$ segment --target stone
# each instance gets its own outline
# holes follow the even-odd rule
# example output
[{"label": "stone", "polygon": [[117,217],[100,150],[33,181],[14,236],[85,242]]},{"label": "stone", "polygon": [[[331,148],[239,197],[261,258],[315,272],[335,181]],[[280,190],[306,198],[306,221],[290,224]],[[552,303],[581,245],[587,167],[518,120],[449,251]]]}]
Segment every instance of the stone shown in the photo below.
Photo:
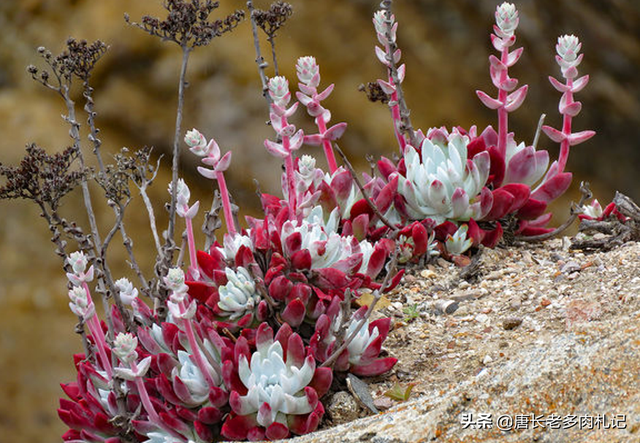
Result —
[{"label": "stone", "polygon": [[360,408],[357,402],[349,392],[342,391],[334,393],[327,408],[327,412],[332,421],[336,425],[351,422],[359,417]]}]

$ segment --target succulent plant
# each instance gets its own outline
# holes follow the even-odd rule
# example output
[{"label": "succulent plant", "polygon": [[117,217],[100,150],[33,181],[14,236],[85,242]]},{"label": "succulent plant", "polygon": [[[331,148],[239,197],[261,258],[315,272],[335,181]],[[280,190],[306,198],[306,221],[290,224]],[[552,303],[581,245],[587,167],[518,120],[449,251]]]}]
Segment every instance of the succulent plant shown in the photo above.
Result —
[{"label": "succulent plant", "polygon": [[489,154],[483,151],[468,160],[467,146],[470,138],[455,130],[450,135],[440,129],[430,131],[429,136],[425,138],[419,151],[409,146],[404,155],[406,173],[400,175],[398,183],[398,192],[406,201],[406,211],[410,218],[416,220],[430,218],[439,224],[447,220],[467,220],[471,218],[481,219],[490,209],[488,198],[481,193],[489,175]]},{"label": "succulent plant", "polygon": [[291,332],[290,328],[282,327],[274,341],[273,330],[264,322],[258,329],[256,336],[256,351],[249,356],[242,354],[238,357],[237,367],[238,381],[231,392],[229,401],[233,412],[223,425],[222,434],[228,439],[275,439],[288,437],[291,432],[298,434],[310,432],[316,428],[325,410],[318,398],[325,393],[331,382],[330,371],[325,368],[317,368],[313,356],[305,352],[303,342],[299,335]]}]

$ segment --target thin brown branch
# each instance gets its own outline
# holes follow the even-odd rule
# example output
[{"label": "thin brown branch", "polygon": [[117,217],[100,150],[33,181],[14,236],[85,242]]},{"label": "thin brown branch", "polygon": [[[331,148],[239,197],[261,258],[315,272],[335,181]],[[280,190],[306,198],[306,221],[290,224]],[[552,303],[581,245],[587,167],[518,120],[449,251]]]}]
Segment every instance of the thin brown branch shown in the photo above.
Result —
[{"label": "thin brown branch", "polygon": [[251,23],[254,45],[256,56],[255,61],[257,65],[262,87],[262,94],[270,107],[272,101],[268,93],[268,81],[265,70],[268,65],[261,53],[260,45],[256,21],[254,14],[255,9],[252,0],[247,0],[247,6]]}]

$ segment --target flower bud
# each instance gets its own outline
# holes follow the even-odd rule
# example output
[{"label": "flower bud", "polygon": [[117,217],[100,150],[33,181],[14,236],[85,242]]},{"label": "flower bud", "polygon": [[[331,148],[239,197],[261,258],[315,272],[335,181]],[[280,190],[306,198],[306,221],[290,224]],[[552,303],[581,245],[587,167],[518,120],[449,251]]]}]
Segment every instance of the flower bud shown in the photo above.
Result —
[{"label": "flower bud", "polygon": [[496,23],[499,29],[504,33],[506,37],[511,37],[516,29],[519,23],[519,19],[518,12],[514,4],[505,2],[498,6],[495,13]]},{"label": "flower bud", "polygon": [[298,59],[296,67],[299,80],[306,85],[312,87],[317,87],[320,79],[319,74],[319,67],[317,63],[315,58],[311,56],[306,56]]},{"label": "flower bud", "polygon": [[77,251],[72,253],[71,253],[67,259],[68,264],[73,268],[74,274],[78,275],[82,274],[85,270],[88,263],[88,261],[85,255],[82,251]]},{"label": "flower bud", "polygon": [[82,288],[77,286],[69,291],[68,295],[71,301],[70,300],[69,306],[72,312],[86,320],[92,316],[95,312],[94,306],[91,300],[87,295],[87,292]]},{"label": "flower bud", "polygon": [[119,292],[120,298],[123,303],[127,305],[132,305],[133,301],[138,295],[138,290],[134,288],[133,284],[129,280],[125,278],[121,278],[114,283]]},{"label": "flower bud", "polygon": [[207,141],[203,134],[201,134],[198,130],[194,128],[186,133],[184,140],[187,145],[193,153],[199,156],[203,156],[207,155]]},{"label": "flower bud", "polygon": [[281,76],[277,76],[270,79],[268,85],[270,97],[271,97],[275,104],[283,108],[287,105],[290,99],[290,95],[288,81],[285,77]]},{"label": "flower bud", "polygon": [[179,268],[171,268],[168,272],[167,276],[163,278],[168,289],[174,292],[181,293],[185,293],[188,291],[188,287],[185,283],[185,276],[183,271]]},{"label": "flower bud", "polygon": [[113,351],[120,360],[124,362],[129,363],[137,359],[138,355],[136,351],[138,341],[136,337],[130,333],[119,333],[116,337],[114,341]]}]

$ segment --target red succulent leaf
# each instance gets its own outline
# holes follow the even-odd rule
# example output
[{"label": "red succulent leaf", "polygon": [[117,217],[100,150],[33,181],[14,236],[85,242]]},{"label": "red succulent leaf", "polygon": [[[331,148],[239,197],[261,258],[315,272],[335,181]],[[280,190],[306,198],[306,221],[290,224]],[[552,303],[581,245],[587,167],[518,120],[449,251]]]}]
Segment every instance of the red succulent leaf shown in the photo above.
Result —
[{"label": "red succulent leaf", "polygon": [[189,288],[188,293],[192,298],[202,303],[205,303],[216,289],[211,285],[205,282],[193,281],[188,281],[184,283],[186,283]]},{"label": "red succulent leaf", "polygon": [[508,211],[508,213],[512,213],[520,208],[525,204],[529,197],[531,192],[530,187],[524,184],[518,183],[512,183],[504,185],[500,188],[510,193],[514,198],[513,202]]},{"label": "red succulent leaf", "polygon": [[282,318],[285,322],[294,327],[299,327],[304,319],[306,311],[306,307],[305,306],[300,299],[296,299],[288,303],[286,307],[282,313]]},{"label": "red succulent leaf", "polygon": [[294,269],[307,270],[311,268],[312,262],[312,258],[310,253],[308,249],[301,249],[291,255],[291,262]]},{"label": "red succulent leaf", "polygon": [[301,248],[302,239],[301,232],[294,232],[285,239],[285,245],[286,250],[290,255],[296,252]]},{"label": "red succulent leaf", "polygon": [[171,383],[165,374],[161,374],[160,376],[155,379],[156,388],[159,393],[168,401],[173,404],[177,405],[182,403],[181,399],[177,397],[173,390]]},{"label": "red succulent leaf", "polygon": [[436,233],[436,238],[441,241],[444,241],[448,236],[452,236],[456,232],[458,228],[455,224],[450,221],[446,221],[436,226],[434,229]]},{"label": "red succulent leaf", "polygon": [[355,375],[366,377],[377,376],[382,374],[388,371],[397,363],[397,359],[392,357],[388,357],[386,358],[378,359],[373,362],[363,366],[355,365],[351,367],[351,372]]},{"label": "red succulent leaf", "polygon": [[369,324],[369,330],[372,331],[376,328],[378,328],[379,335],[384,342],[389,332],[391,323],[391,318],[382,318],[377,320],[373,321]]},{"label": "red succulent leaf", "polygon": [[224,269],[225,265],[224,258],[218,249],[213,245],[209,254],[203,251],[197,250],[196,255],[197,261],[200,268],[209,278],[212,278],[212,271],[215,269]]},{"label": "red succulent leaf", "polygon": [[[293,333],[288,337],[286,349],[282,351],[286,353],[286,361],[288,365],[294,365],[301,368],[304,363],[305,359],[305,348],[302,339],[298,334]],[[310,354],[309,356],[313,361],[313,358]]]},{"label": "red succulent leaf", "polygon": [[345,273],[337,269],[331,268],[324,268],[316,271],[316,275],[317,285],[319,289],[323,290],[336,289],[340,289],[346,287],[349,283],[349,279]]},{"label": "red succulent leaf", "polygon": [[518,218],[525,220],[531,220],[536,218],[543,214],[547,207],[547,203],[543,201],[537,200],[530,197],[525,204],[520,209],[517,214]]},{"label": "red succulent leaf", "polygon": [[242,382],[239,377],[232,361],[226,360],[223,365],[222,372],[223,379],[226,387],[234,392],[238,393],[240,395],[246,395],[247,389]]},{"label": "red succulent leaf", "polygon": [[229,440],[246,440],[249,432],[256,428],[257,424],[253,416],[247,416],[230,414],[228,418],[225,421],[221,429],[221,433],[223,437]]},{"label": "red succulent leaf", "polygon": [[218,423],[222,418],[223,414],[218,408],[207,406],[200,409],[197,413],[197,417],[199,421],[205,424],[210,425]]},{"label": "red succulent leaf", "polygon": [[278,301],[283,301],[287,296],[293,287],[293,283],[289,279],[282,274],[274,279],[269,286],[269,295],[273,298]]},{"label": "red succulent leaf", "polygon": [[496,228],[490,231],[484,231],[483,239],[482,240],[482,244],[487,247],[491,248],[495,247],[495,246],[502,237],[503,233],[503,229],[500,223],[496,223]]},{"label": "red succulent leaf", "polygon": [[389,183],[384,186],[378,195],[375,201],[375,205],[383,215],[389,208],[394,201],[394,198],[397,193],[397,189],[399,177],[396,173]]},{"label": "red succulent leaf", "polygon": [[331,182],[331,187],[334,191],[338,201],[345,201],[348,197],[351,191],[352,183],[353,180],[350,171],[344,170],[337,173],[333,178]]},{"label": "red succulent leaf", "polygon": [[534,192],[531,197],[537,200],[548,203],[554,200],[564,193],[569,187],[572,180],[572,174],[567,172],[559,173],[548,179],[540,186]]},{"label": "red succulent leaf", "polygon": [[357,217],[361,215],[366,214],[370,217],[374,216],[373,215],[373,211],[365,199],[364,198],[357,201],[353,204],[351,208],[350,215],[351,219],[355,219]]},{"label": "red succulent leaf", "polygon": [[313,378],[310,383],[309,386],[315,390],[319,398],[323,397],[328,391],[332,383],[333,379],[333,372],[331,368],[325,367],[316,367]]},{"label": "red succulent leaf", "polygon": [[467,224],[468,228],[467,237],[473,240],[473,246],[477,246],[481,243],[484,236],[484,230],[480,229],[478,225],[474,219],[470,219]]},{"label": "red succulent leaf", "polygon": [[211,428],[205,424],[198,420],[193,422],[195,430],[199,438],[205,441],[213,441],[215,435]]},{"label": "red succulent leaf", "polygon": [[266,428],[265,437],[269,440],[275,440],[284,439],[289,437],[289,429],[284,424],[277,422],[273,422],[270,426]]},{"label": "red succulent leaf", "polygon": [[493,191],[493,204],[491,209],[487,215],[485,216],[485,220],[496,220],[501,218],[505,216],[509,211],[515,200],[514,196],[509,192],[503,188],[499,188]]},{"label": "red succulent leaf", "polygon": [[[353,217],[352,228],[352,235],[360,241],[364,240],[366,237],[370,221],[370,217],[368,213],[363,213],[354,218]],[[343,235],[348,235],[344,233],[344,227],[343,230]]]},{"label": "red succulent leaf", "polygon": [[429,235],[427,229],[421,223],[417,222],[413,224],[411,232],[411,237],[414,243],[414,256],[420,256],[427,252],[429,240]]},{"label": "red succulent leaf", "polygon": [[380,173],[385,180],[388,180],[389,176],[393,173],[397,172],[396,166],[389,158],[383,157],[377,162],[378,169]]}]

